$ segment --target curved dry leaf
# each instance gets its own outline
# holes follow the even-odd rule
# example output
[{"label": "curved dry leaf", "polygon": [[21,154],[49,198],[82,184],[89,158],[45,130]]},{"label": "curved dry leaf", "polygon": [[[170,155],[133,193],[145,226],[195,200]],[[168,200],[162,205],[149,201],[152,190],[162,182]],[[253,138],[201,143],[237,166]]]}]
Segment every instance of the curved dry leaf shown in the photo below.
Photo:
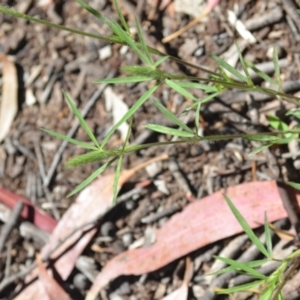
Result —
[{"label": "curved dry leaf", "polygon": [[7,135],[9,131],[18,109],[18,83],[17,72],[15,64],[11,61],[5,55],[1,54],[0,57],[0,61],[2,64],[2,68],[3,72],[2,77],[3,81],[2,92],[2,98],[0,104],[0,142],[4,140]]},{"label": "curved dry leaf", "polygon": [[52,276],[50,276],[49,272],[44,265],[39,255],[38,257],[38,254],[36,258],[38,271],[39,279],[39,283],[41,288],[44,292],[44,296],[43,299],[52,300],[72,300],[69,296],[64,290]]},{"label": "curved dry leaf", "polygon": [[[86,300],[94,300],[97,296],[100,290],[104,288],[110,281],[122,275],[140,275],[154,271],[179,258],[189,253],[214,242],[242,232],[242,228],[230,210],[223,196],[224,192],[228,196],[244,217],[252,228],[256,228],[264,224],[264,213],[267,212],[269,222],[271,222],[287,217],[287,213],[283,205],[278,188],[277,183],[273,181],[266,181],[262,182],[252,182],[230,187],[226,190],[222,190],[204,198],[199,201],[197,200],[188,205],[182,212],[175,215],[160,229],[157,231],[155,243],[151,247],[129,250],[118,255],[109,261],[98,275],[87,295]],[[288,189],[292,196],[300,203],[300,194],[296,190]]]}]

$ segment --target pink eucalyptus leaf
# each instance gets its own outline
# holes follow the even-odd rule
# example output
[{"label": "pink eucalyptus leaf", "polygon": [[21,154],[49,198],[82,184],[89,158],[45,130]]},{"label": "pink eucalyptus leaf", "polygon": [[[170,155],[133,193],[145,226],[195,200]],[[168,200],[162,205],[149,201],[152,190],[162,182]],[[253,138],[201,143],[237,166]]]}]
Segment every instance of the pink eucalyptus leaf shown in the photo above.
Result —
[{"label": "pink eucalyptus leaf", "polygon": [[[197,200],[188,205],[183,211],[173,216],[162,228],[157,231],[156,242],[151,247],[129,250],[116,256],[107,263],[95,280],[85,300],[94,300],[97,296],[100,290],[104,288],[110,281],[121,275],[139,275],[154,271],[179,258],[189,253],[214,242],[242,232],[242,229],[227,205],[224,198],[223,194],[227,194],[234,204],[245,218],[252,228],[256,228],[260,226],[264,223],[264,214],[266,211],[270,222],[287,217],[279,192],[276,182],[272,181],[266,181],[262,182],[254,182],[246,183],[217,192],[200,200]],[[300,204],[300,195],[294,190],[289,190],[297,199]]]}]

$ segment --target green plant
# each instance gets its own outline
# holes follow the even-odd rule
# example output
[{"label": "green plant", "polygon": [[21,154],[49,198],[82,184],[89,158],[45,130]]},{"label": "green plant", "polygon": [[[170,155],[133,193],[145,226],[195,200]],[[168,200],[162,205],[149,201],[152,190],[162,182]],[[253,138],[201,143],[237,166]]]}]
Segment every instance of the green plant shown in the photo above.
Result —
[{"label": "green plant", "polygon": [[[0,6],[0,11],[13,16],[36,22],[59,29],[113,43],[128,45],[140,59],[142,65],[127,66],[122,69],[126,77],[99,80],[95,83],[119,84],[152,81],[151,86],[147,92],[141,96],[123,117],[109,131],[103,141],[99,142],[79,112],[71,98],[67,93],[63,92],[66,100],[72,111],[80,122],[92,142],[86,143],[47,129],[42,129],[47,133],[86,149],[87,153],[70,159],[67,163],[67,167],[75,167],[83,164],[104,161],[103,165],[79,185],[68,196],[75,194],[87,185],[106,169],[111,163],[117,162],[114,184],[114,200],[117,195],[117,187],[124,155],[139,150],[155,146],[163,146],[173,144],[227,140],[235,138],[241,138],[261,142],[261,146],[253,150],[251,155],[275,144],[283,144],[297,138],[300,132],[299,127],[291,128],[276,116],[268,116],[269,125],[275,130],[271,132],[246,134],[201,136],[198,134],[199,119],[202,104],[212,100],[226,90],[231,89],[237,89],[267,94],[295,104],[299,106],[300,102],[299,98],[285,94],[282,90],[277,53],[275,50],[273,60],[275,67],[275,79],[260,71],[249,61],[244,59],[237,45],[236,46],[243,72],[238,71],[218,56],[211,55],[218,65],[218,71],[214,72],[160,52],[146,44],[140,25],[136,18],[137,40],[133,36],[125,19],[122,14],[117,0],[114,0],[120,23],[110,20],[81,0],[76,0],[81,6],[97,18],[109,26],[113,34],[109,37],[92,34],[52,23],[22,14],[6,7]],[[153,103],[161,113],[165,117],[172,121],[178,128],[173,128],[150,123],[146,127],[151,130],[179,138],[168,142],[133,145],[129,145],[130,130],[135,113],[153,94],[159,86],[164,84],[193,102],[186,110],[196,109],[194,128],[189,127],[170,111],[157,99],[153,99]],[[262,260],[243,263],[220,257],[216,257],[230,266],[220,272],[228,272],[233,270],[252,276],[255,281],[246,285],[227,289],[219,292],[227,293],[259,287],[260,299],[282,299],[281,289],[286,281],[284,274],[290,262],[294,260],[292,266],[297,266],[299,262],[299,250],[281,261],[280,267],[268,277],[260,273],[255,269],[266,262],[274,259],[272,255],[272,243],[267,218],[265,220],[266,247],[260,242],[242,216],[227,197],[226,200],[228,205],[251,240],[266,258]],[[168,59],[172,60],[180,64],[206,72],[210,76],[207,78],[195,77],[169,73],[162,70],[160,65]],[[120,148],[111,149],[107,148],[107,143],[118,127],[130,119],[130,125],[124,145]],[[250,68],[262,79],[278,86],[277,91],[254,84],[249,74]],[[207,95],[201,100],[194,96],[189,89],[201,89]],[[286,114],[300,118],[299,109]]]},{"label": "green plant", "polygon": [[[206,141],[217,141],[238,138],[242,138],[261,142],[263,145],[252,151],[252,154],[275,144],[286,143],[297,137],[300,132],[298,128],[291,129],[280,120],[270,116],[269,120],[270,124],[277,131],[262,133],[226,135],[198,136],[199,117],[202,104],[212,100],[224,91],[232,88],[248,91],[253,91],[274,96],[299,105],[300,99],[282,92],[278,60],[276,50],[273,57],[276,73],[276,81],[259,70],[250,62],[244,59],[237,45],[236,46],[244,73],[237,70],[231,66],[225,61],[215,55],[211,55],[218,65],[218,72],[212,72],[206,69],[167,55],[147,46],[139,23],[136,18],[136,26],[139,40],[135,40],[125,19],[122,14],[117,0],[113,0],[120,22],[110,20],[81,0],[76,0],[81,6],[97,18],[109,26],[113,34],[108,37],[92,34],[52,23],[22,14],[6,7],[0,7],[0,11],[14,16],[78,34],[104,40],[108,42],[128,45],[136,54],[143,65],[127,66],[122,69],[127,77],[100,80],[95,83],[119,84],[148,81],[153,81],[152,85],[146,93],[140,97],[130,109],[108,133],[101,143],[97,140],[82,117],[68,94],[64,92],[65,99],[90,138],[92,143],[85,143],[65,136],[50,130],[42,129],[47,133],[86,149],[90,151],[85,154],[75,157],[68,161],[67,166],[73,167],[92,162],[106,161],[103,165],[78,186],[69,195],[73,195],[82,189],[114,162],[118,160],[115,183],[119,179],[123,156],[128,153],[159,145],[163,146],[168,144],[191,143]],[[158,87],[163,84],[169,87],[194,102],[186,110],[196,109],[195,128],[190,128],[158,101],[154,98],[153,103],[165,117],[171,120],[179,129],[149,123],[145,128],[161,133],[179,137],[176,141],[135,145],[128,145],[129,133],[126,142],[121,148],[113,149],[106,149],[107,143],[119,126],[133,117],[136,112],[152,95]],[[161,63],[168,59],[173,60],[181,64],[201,70],[209,74],[209,78],[202,78],[168,73],[160,69]],[[270,83],[278,85],[278,90],[269,89],[254,84],[249,74],[250,68],[259,76]],[[208,95],[199,100],[188,89],[201,89]],[[114,199],[117,194],[117,189],[115,188]]]},{"label": "green plant", "polygon": [[[300,260],[300,249],[283,259],[277,259],[273,257],[272,250],[272,239],[266,213],[265,216],[264,228],[266,240],[266,247],[254,233],[244,218],[228,197],[226,195],[225,199],[232,212],[251,241],[260,251],[265,258],[260,260],[247,262],[239,262],[231,259],[218,256],[214,258],[221,260],[230,266],[213,274],[222,274],[228,272],[235,271],[239,273],[247,275],[253,279],[252,282],[226,289],[217,289],[217,292],[221,294],[229,294],[242,291],[250,291],[259,294],[259,300],[283,300],[282,289],[283,287],[294,271],[299,266]],[[267,276],[259,272],[257,268],[269,261],[275,261],[280,263],[279,267],[271,274]],[[290,183],[293,186],[299,188],[299,184]]]}]

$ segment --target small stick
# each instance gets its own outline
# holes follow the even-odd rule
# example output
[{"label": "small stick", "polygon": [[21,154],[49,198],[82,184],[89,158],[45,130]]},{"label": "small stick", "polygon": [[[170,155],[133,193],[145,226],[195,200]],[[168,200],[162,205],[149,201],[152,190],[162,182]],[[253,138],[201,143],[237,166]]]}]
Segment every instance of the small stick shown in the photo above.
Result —
[{"label": "small stick", "polygon": [[164,43],[165,43],[169,42],[185,32],[194,26],[199,22],[206,16],[209,14],[209,13],[213,8],[215,6],[218,4],[219,0],[209,0],[207,6],[201,14],[185,26],[174,33],[166,37],[161,41]]},{"label": "small stick", "polygon": [[0,253],[2,253],[5,245],[5,243],[8,237],[16,225],[18,221],[18,219],[23,209],[24,205],[22,202],[17,202],[8,220],[4,226],[3,226],[0,237]]}]

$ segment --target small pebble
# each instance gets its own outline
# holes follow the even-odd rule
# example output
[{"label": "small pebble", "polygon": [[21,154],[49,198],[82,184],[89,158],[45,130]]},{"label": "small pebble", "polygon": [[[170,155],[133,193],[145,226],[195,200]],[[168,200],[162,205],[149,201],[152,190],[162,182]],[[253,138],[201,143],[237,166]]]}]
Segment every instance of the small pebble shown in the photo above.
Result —
[{"label": "small pebble", "polygon": [[90,284],[87,278],[84,274],[80,273],[79,273],[75,275],[73,281],[74,286],[81,291],[83,291],[87,289]]},{"label": "small pebble", "polygon": [[194,295],[196,299],[200,299],[202,296],[203,298],[203,296],[205,292],[203,288],[199,285],[193,285],[192,287],[193,295]]},{"label": "small pebble", "polygon": [[112,236],[114,233],[115,229],[115,225],[111,222],[106,222],[102,224],[100,231],[103,236]]},{"label": "small pebble", "polygon": [[126,247],[130,247],[128,246],[132,243],[133,237],[132,239],[132,235],[131,233],[127,233],[123,235],[122,238],[123,245]]},{"label": "small pebble", "polygon": [[103,60],[107,59],[112,56],[112,50],[111,45],[108,45],[102,48],[98,51],[100,61],[101,60]]}]

